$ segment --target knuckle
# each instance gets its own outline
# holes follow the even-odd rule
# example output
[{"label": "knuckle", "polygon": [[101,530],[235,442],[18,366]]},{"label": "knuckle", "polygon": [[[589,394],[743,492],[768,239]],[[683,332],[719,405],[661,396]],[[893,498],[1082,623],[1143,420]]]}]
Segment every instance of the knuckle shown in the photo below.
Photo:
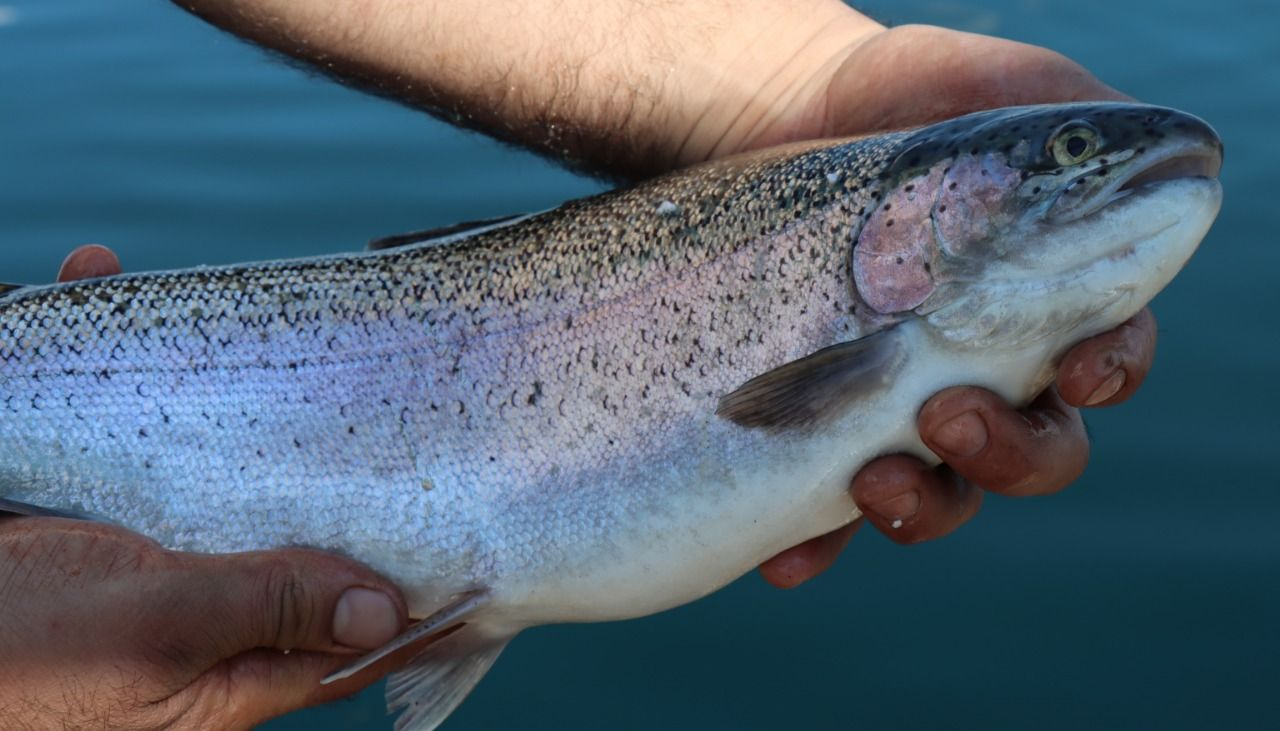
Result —
[{"label": "knuckle", "polygon": [[1083,433],[1067,432],[1062,437],[1037,450],[1036,454],[1024,458],[1016,472],[1011,471],[1006,486],[1002,492],[1012,496],[1034,496],[1052,494],[1064,489],[1073,483],[1083,474],[1088,462],[1089,444]]},{"label": "knuckle", "polygon": [[299,643],[300,639],[309,635],[314,614],[313,600],[305,582],[290,563],[283,561],[272,562],[266,573],[260,596],[262,615],[269,622],[264,636],[271,638],[274,646],[281,649],[290,649]]}]

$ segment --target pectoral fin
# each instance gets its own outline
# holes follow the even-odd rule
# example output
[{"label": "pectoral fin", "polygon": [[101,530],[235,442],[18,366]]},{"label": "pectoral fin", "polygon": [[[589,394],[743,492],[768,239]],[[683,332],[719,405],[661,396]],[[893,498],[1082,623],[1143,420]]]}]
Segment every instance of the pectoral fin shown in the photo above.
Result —
[{"label": "pectoral fin", "polygon": [[851,342],[834,345],[755,377],[721,399],[716,414],[744,427],[782,430],[808,427],[826,423],[845,413],[857,404],[889,388],[904,355],[901,339],[893,328]]}]

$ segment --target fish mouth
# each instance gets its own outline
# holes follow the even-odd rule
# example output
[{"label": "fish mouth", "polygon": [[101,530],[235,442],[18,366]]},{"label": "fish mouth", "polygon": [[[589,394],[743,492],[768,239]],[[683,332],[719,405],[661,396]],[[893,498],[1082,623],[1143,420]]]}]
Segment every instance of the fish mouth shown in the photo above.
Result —
[{"label": "fish mouth", "polygon": [[1174,153],[1150,163],[1146,167],[1138,168],[1120,180],[1115,192],[1135,190],[1144,186],[1182,178],[1194,177],[1217,178],[1221,168],[1222,158],[1220,153],[1212,154],[1208,151],[1189,151],[1181,153]]},{"label": "fish mouth", "polygon": [[1216,179],[1220,172],[1223,158],[1220,144],[1203,144],[1187,146],[1181,145],[1162,150],[1148,152],[1140,164],[1135,162],[1129,170],[1095,193],[1094,197],[1097,202],[1083,210],[1076,218],[1081,219],[1091,217],[1111,205],[1135,193],[1148,191],[1168,182],[1193,178]]}]

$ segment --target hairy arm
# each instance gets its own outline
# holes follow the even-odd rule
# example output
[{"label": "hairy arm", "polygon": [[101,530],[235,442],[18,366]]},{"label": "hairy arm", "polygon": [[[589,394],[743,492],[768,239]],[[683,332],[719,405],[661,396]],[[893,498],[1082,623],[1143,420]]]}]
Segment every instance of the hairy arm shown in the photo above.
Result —
[{"label": "hairy arm", "polygon": [[179,4],[224,29],[305,62],[344,81],[429,111],[438,117],[565,161],[572,167],[615,177],[640,177],[743,148],[766,132],[775,140],[804,136],[822,125],[824,87],[851,49],[884,28],[835,0],[793,0],[786,2],[631,0],[525,0],[517,2],[438,0],[182,0]]}]

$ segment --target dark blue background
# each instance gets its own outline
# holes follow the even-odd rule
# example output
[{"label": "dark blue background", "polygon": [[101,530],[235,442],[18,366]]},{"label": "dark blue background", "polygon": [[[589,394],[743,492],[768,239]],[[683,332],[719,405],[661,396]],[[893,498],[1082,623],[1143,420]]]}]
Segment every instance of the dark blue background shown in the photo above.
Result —
[{"label": "dark blue background", "polygon": [[[1187,271],[1156,301],[1162,336],[1157,367],[1140,395],[1126,407],[1089,416],[1096,447],[1087,476],[1060,496],[1024,501],[989,499],[978,519],[944,541],[904,549],[864,530],[832,572],[794,592],[778,592],[751,576],[703,602],[645,620],[606,625],[542,628],[521,636],[446,728],[938,728],[1263,728],[1276,724],[1280,670],[1280,488],[1275,472],[1280,347],[1277,343],[1277,119],[1280,115],[1280,8],[1273,2],[1114,1],[880,2],[867,9],[891,23],[932,22],[1051,46],[1085,63],[1109,83],[1146,100],[1182,107],[1215,123],[1227,143],[1226,202],[1221,218]],[[0,0],[0,281],[48,280],[70,247],[90,240],[111,244],[133,270],[355,250],[370,237],[479,217],[541,208],[600,189],[530,156],[305,75],[154,0]],[[388,727],[378,689],[351,701],[274,722],[271,731]]]}]

